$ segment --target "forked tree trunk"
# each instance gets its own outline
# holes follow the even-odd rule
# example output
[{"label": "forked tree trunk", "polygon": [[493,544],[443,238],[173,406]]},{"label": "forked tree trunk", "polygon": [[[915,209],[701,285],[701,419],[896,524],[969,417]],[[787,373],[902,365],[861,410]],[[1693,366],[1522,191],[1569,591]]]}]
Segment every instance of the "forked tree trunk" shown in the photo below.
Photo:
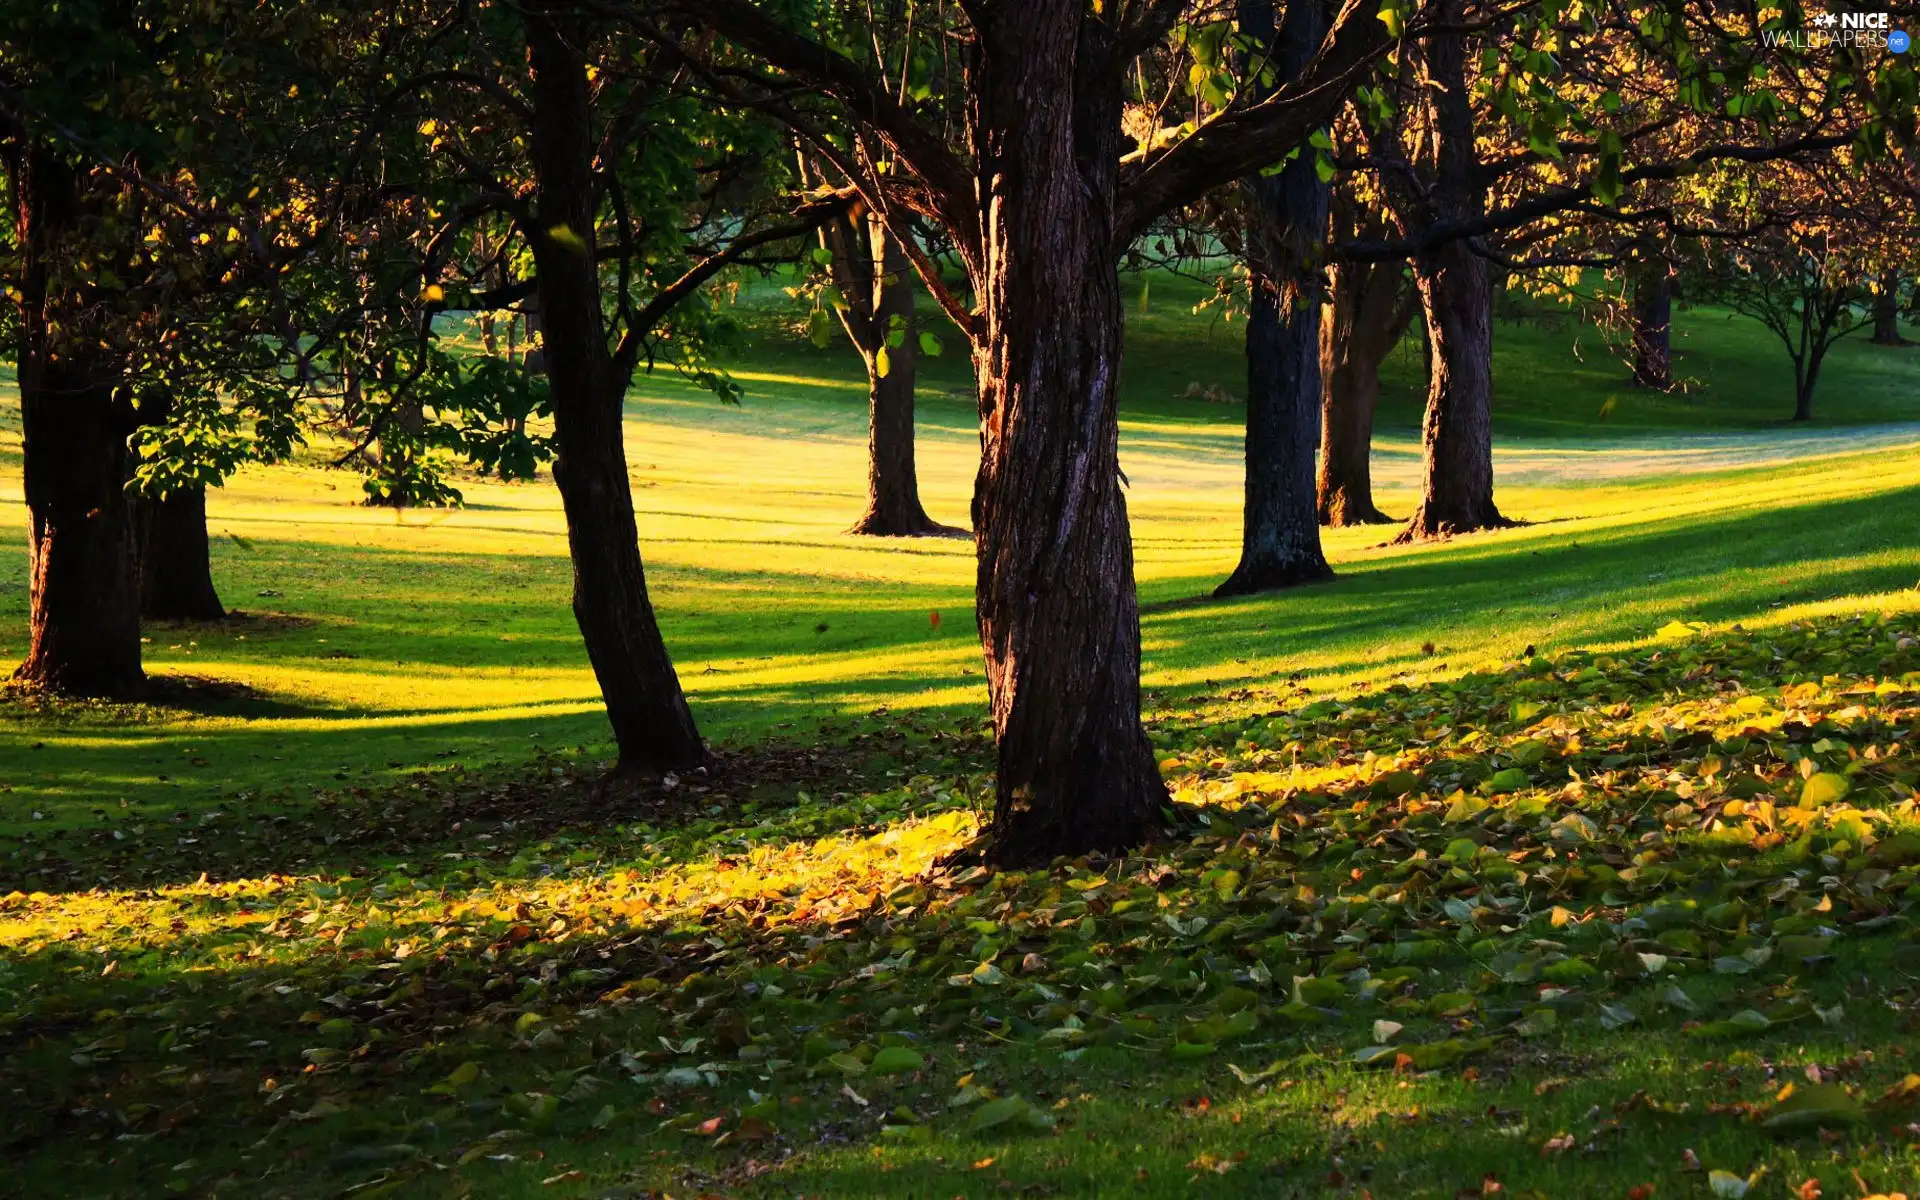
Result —
[{"label": "forked tree trunk", "polygon": [[1413,311],[1413,295],[1405,285],[1399,264],[1340,264],[1330,268],[1330,301],[1323,316],[1320,344],[1322,382],[1320,467],[1317,485],[1317,515],[1322,524],[1337,527],[1387,523],[1391,520],[1375,506],[1371,484],[1371,441],[1380,387],[1380,367],[1402,335]]},{"label": "forked tree trunk", "polygon": [[[1276,176],[1259,176],[1242,181],[1248,212],[1247,247],[1252,294],[1246,340],[1248,387],[1242,557],[1233,572],[1215,591],[1216,596],[1244,595],[1333,578],[1321,547],[1315,491],[1315,452],[1319,437],[1321,381],[1318,351],[1321,315],[1319,261],[1327,230],[1329,188],[1319,177],[1313,153],[1301,153]],[[1269,44],[1277,78],[1294,78],[1318,46],[1325,26],[1319,0],[1290,4],[1284,26],[1276,33],[1273,0],[1240,0],[1238,22],[1255,58],[1265,60]]]},{"label": "forked tree trunk", "polygon": [[1672,300],[1671,273],[1665,260],[1656,260],[1643,266],[1634,278],[1632,299],[1633,339],[1632,383],[1636,386],[1664,390],[1672,386],[1671,357],[1671,316]]},{"label": "forked tree trunk", "polygon": [[[1415,256],[1413,270],[1422,305],[1431,356],[1427,405],[1423,423],[1423,479],[1421,503],[1398,539],[1402,542],[1455,535],[1509,524],[1495,507],[1491,439],[1491,285],[1486,262],[1465,239]],[[1436,85],[1430,91],[1436,138],[1429,195],[1413,202],[1427,221],[1468,221],[1484,212],[1485,197],[1476,150],[1472,103],[1467,84],[1466,33],[1449,30],[1432,33],[1422,44],[1428,73]],[[1467,19],[1465,0],[1441,0],[1434,14],[1438,20],[1457,27]]]},{"label": "forked tree trunk", "polygon": [[1898,271],[1887,270],[1880,273],[1875,288],[1872,304],[1873,330],[1871,341],[1877,345],[1902,345],[1903,341],[1898,328],[1898,299],[1900,276]]},{"label": "forked tree trunk", "polygon": [[18,231],[25,258],[20,287],[21,339],[17,369],[23,432],[24,488],[29,517],[29,648],[14,677],[22,682],[76,695],[129,695],[144,685],[132,558],[133,540],[125,487],[129,472],[128,438],[134,427],[133,407],[117,392],[119,381],[110,353],[100,348],[112,297],[79,295],[56,277],[79,251],[97,209],[85,193],[95,183],[88,173],[36,148],[14,160]]},{"label": "forked tree trunk", "polygon": [[205,488],[179,489],[163,499],[135,498],[132,502],[135,536],[140,617],[149,620],[219,621],[227,615],[211,578]]},{"label": "forked tree trunk", "polygon": [[[842,321],[865,366],[869,387],[868,503],[849,533],[879,536],[938,536],[962,533],[933,521],[925,512],[918,494],[915,427],[915,396],[918,347],[912,266],[877,217],[868,219],[864,235],[852,221],[838,221],[822,235],[835,259],[833,270],[847,306],[840,310]],[[896,321],[902,335],[897,346],[889,344]],[[886,371],[881,371],[884,348]]]},{"label": "forked tree trunk", "polygon": [[1810,421],[1813,416],[1813,401],[1824,353],[1817,347],[1808,349],[1795,363],[1795,409],[1791,420],[1797,422]]},{"label": "forked tree trunk", "polygon": [[562,496],[574,573],[573,608],[615,733],[621,772],[655,773],[697,765],[706,756],[648,598],[624,451],[622,414],[624,387],[607,344],[594,246],[593,139],[582,27],[531,8],[524,17],[532,76],[531,156],[536,177],[534,255],[557,450],[554,475]]},{"label": "forked tree trunk", "polygon": [[1123,305],[1112,243],[1122,88],[1103,22],[1082,21],[1085,0],[1035,0],[988,10],[976,53],[971,139],[978,152],[985,255],[975,268],[982,327],[975,341],[983,454],[973,503],[978,559],[977,606],[998,748],[998,784],[990,853],[1000,862],[1043,861],[1053,855],[1129,849],[1157,835],[1168,798],[1139,718],[1140,636],[1130,533],[1118,466],[1118,398]]}]

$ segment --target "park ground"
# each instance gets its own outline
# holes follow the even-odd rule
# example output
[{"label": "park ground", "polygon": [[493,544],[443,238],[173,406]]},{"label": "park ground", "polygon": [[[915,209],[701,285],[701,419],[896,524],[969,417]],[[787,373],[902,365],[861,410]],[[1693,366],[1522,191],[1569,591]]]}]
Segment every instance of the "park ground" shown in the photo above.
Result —
[{"label": "park ground", "polygon": [[[627,446],[653,595],[697,716],[719,752],[710,772],[610,796],[595,787],[610,746],[569,610],[564,530],[552,485],[458,478],[466,508],[398,513],[357,507],[358,481],[308,460],[244,473],[209,502],[215,574],[233,621],[149,630],[158,704],[5,703],[0,722],[0,1088],[11,1107],[8,1188],[26,1195],[738,1195],[1859,1196],[1920,1191],[1920,827],[1912,797],[1920,776],[1920,349],[1838,348],[1812,426],[1791,428],[1787,360],[1756,326],[1705,308],[1678,316],[1680,394],[1631,392],[1592,327],[1531,307],[1498,326],[1496,470],[1512,530],[1425,547],[1390,547],[1391,527],[1329,532],[1338,581],[1273,597],[1203,600],[1238,554],[1239,448],[1240,392],[1239,330],[1165,278],[1136,283],[1122,438],[1141,584],[1148,721],[1176,799],[1177,837],[1138,856],[994,875],[940,864],[978,828],[991,779],[967,543],[849,538],[864,487],[864,390],[845,351],[809,348],[765,305],[746,308],[737,408],[655,376],[633,390]],[[963,362],[923,364],[922,493],[935,519],[964,524],[977,444]],[[1375,464],[1381,508],[1405,515],[1417,485],[1417,344],[1390,362]],[[25,649],[25,562],[17,422],[8,410],[0,452],[0,664]]]}]

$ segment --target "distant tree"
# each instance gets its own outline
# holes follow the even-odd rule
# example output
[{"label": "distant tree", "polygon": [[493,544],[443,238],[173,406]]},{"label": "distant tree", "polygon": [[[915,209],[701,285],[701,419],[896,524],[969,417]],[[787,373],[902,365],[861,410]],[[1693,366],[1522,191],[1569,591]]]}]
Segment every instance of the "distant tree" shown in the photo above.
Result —
[{"label": "distant tree", "polygon": [[[1419,304],[1404,265],[1399,262],[1335,262],[1331,264],[1319,347],[1322,384],[1320,462],[1316,493],[1317,515],[1322,524],[1337,527],[1392,522],[1374,503],[1371,473],[1371,445],[1383,363],[1401,339]],[[1385,237],[1387,231],[1374,207],[1379,197],[1356,190],[1365,180],[1357,176],[1346,180],[1333,194],[1330,238],[1336,243]]]},{"label": "distant tree", "polygon": [[1880,271],[1873,285],[1872,306],[1873,327],[1872,342],[1877,345],[1896,346],[1906,344],[1899,330],[1902,293],[1902,275],[1898,267],[1887,267]]},{"label": "distant tree", "polygon": [[1635,386],[1664,391],[1673,386],[1671,337],[1675,269],[1664,256],[1653,254],[1630,266],[1631,379]]},{"label": "distant tree", "polygon": [[[1322,383],[1319,353],[1325,247],[1331,168],[1318,147],[1307,147],[1273,173],[1255,173],[1242,180],[1250,303],[1246,333],[1247,389],[1242,555],[1232,574],[1215,589],[1216,596],[1249,594],[1333,578],[1321,546],[1315,492],[1315,452],[1319,437]],[[1254,100],[1271,95],[1281,81],[1299,78],[1318,49],[1331,19],[1330,6],[1318,0],[1286,4],[1284,21],[1278,19],[1273,0],[1238,0],[1235,22]]]},{"label": "distant tree", "polygon": [[807,289],[817,294],[813,338],[820,343],[828,339],[826,312],[831,311],[862,360],[869,386],[868,497],[865,509],[847,532],[875,536],[952,536],[966,533],[928,517],[919,496],[916,460],[915,399],[917,364],[921,354],[937,355],[943,348],[936,334],[923,326],[915,304],[916,288],[910,258],[879,216],[861,208],[822,224],[813,263],[824,268],[824,287]]},{"label": "distant tree", "polygon": [[1855,262],[1836,249],[1836,234],[1821,230],[1798,232],[1787,228],[1759,235],[1731,247],[1709,247],[1696,271],[1700,292],[1761,323],[1781,342],[1793,365],[1794,391],[1793,421],[1811,420],[1815,392],[1826,357],[1832,346],[1870,322],[1867,281]]},{"label": "distant tree", "polygon": [[[206,511],[208,494],[246,463],[284,459],[299,438],[288,408],[277,395],[250,416],[246,405],[228,396],[209,377],[191,377],[176,367],[175,384],[160,383],[157,376],[145,383],[144,420],[133,437],[135,467],[128,488],[132,506],[135,580],[141,620],[218,621],[227,615],[212,577]],[[264,389],[289,386],[270,365],[262,378],[241,379]],[[230,384],[236,381],[235,360],[226,359],[221,373]],[[251,347],[259,357],[273,357],[270,347]]]},{"label": "distant tree", "polygon": [[[1368,140],[1364,162],[1378,180],[1398,235],[1381,243],[1364,239],[1335,249],[1348,262],[1407,260],[1421,296],[1431,363],[1424,420],[1422,500],[1400,540],[1441,537],[1508,524],[1495,502],[1492,463],[1492,302],[1496,281],[1555,266],[1612,266],[1645,229],[1685,224],[1686,214],[1666,194],[1672,184],[1725,165],[1749,173],[1759,164],[1825,154],[1856,139],[1880,139],[1873,103],[1860,99],[1857,76],[1756,35],[1760,21],[1779,27],[1798,18],[1776,11],[1723,18],[1701,6],[1611,4],[1573,18],[1562,10],[1508,11],[1474,0],[1434,0],[1435,28],[1402,58],[1383,102],[1360,110]],[[1655,325],[1661,301],[1656,286],[1641,297]],[[1644,365],[1657,374],[1657,354]]]}]

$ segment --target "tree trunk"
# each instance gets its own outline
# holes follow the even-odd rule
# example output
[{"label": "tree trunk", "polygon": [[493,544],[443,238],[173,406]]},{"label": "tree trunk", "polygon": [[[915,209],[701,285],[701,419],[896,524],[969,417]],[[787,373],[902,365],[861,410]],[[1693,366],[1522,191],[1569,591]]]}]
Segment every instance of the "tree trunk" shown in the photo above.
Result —
[{"label": "tree trunk", "polygon": [[139,498],[132,500],[140,617],[149,620],[219,621],[227,615],[212,581],[206,517],[206,489],[197,487],[179,490],[163,499]]},{"label": "tree trunk", "polygon": [[[1248,387],[1242,557],[1231,576],[1215,589],[1216,597],[1249,594],[1333,578],[1321,548],[1315,490],[1315,460],[1321,401],[1319,260],[1327,230],[1329,187],[1318,178],[1315,156],[1303,151],[1276,176],[1255,177],[1241,182],[1248,209],[1247,256],[1252,295],[1246,339]],[[1288,17],[1276,38],[1273,0],[1240,0],[1238,19],[1241,33],[1259,48],[1272,44],[1276,77],[1295,77],[1317,49],[1325,23],[1319,0],[1288,5]]]},{"label": "tree trunk", "polygon": [[1796,422],[1810,421],[1813,416],[1813,399],[1822,363],[1822,352],[1817,347],[1807,351],[1804,368],[1796,363],[1795,379],[1796,385],[1795,409],[1792,420]]},{"label": "tree trunk", "polygon": [[1657,259],[1644,265],[1633,281],[1632,313],[1633,323],[1633,354],[1632,381],[1635,386],[1666,390],[1672,386],[1671,357],[1671,318],[1672,296],[1670,268],[1664,260]]},{"label": "tree trunk", "polygon": [[1123,324],[1120,286],[1112,244],[1122,88],[1105,23],[1081,20],[1086,0],[1034,0],[987,10],[977,48],[970,134],[977,151],[984,256],[973,265],[981,325],[975,340],[983,454],[973,504],[978,560],[977,606],[998,748],[998,779],[990,854],[999,862],[1041,862],[1055,855],[1129,849],[1157,835],[1168,798],[1139,718],[1140,637],[1130,532],[1119,473],[1117,400]]},{"label": "tree trunk", "polygon": [[1898,297],[1900,278],[1898,271],[1889,269],[1880,273],[1876,286],[1872,303],[1873,332],[1871,338],[1872,344],[1897,346],[1903,344],[1898,325]]},{"label": "tree trunk", "polygon": [[400,509],[412,506],[421,498],[422,489],[416,486],[422,471],[419,453],[427,426],[423,404],[418,395],[407,393],[393,398],[391,410],[378,436],[378,458],[373,474],[372,487],[365,503],[369,506]]},{"label": "tree trunk", "polygon": [[29,649],[13,677],[21,682],[76,695],[128,695],[144,684],[132,560],[132,534],[125,488],[129,473],[128,438],[134,427],[133,407],[118,391],[118,373],[110,352],[102,348],[113,297],[87,295],[58,278],[89,237],[98,206],[86,193],[97,181],[43,149],[28,149],[15,160],[16,229],[25,258],[20,286],[21,340],[17,366],[24,448],[24,490],[29,513]]},{"label": "tree trunk", "polygon": [[573,609],[603,696],[619,751],[618,771],[652,774],[697,765],[706,755],[650,604],[639,548],[623,440],[624,385],[608,348],[594,247],[594,143],[583,47],[584,31],[578,23],[530,9],[524,16],[532,78],[533,121],[530,151],[536,179],[534,252],[540,312],[557,447],[554,473],[566,515],[574,576]]},{"label": "tree trunk", "polygon": [[1398,541],[1441,538],[1510,524],[1494,505],[1491,436],[1491,293],[1484,262],[1463,242],[1455,242],[1416,260],[1415,276],[1432,353],[1427,404],[1423,424],[1423,486],[1421,503]]},{"label": "tree trunk", "polygon": [[[1416,256],[1412,266],[1422,305],[1430,350],[1429,391],[1423,426],[1424,475],[1422,501],[1398,541],[1445,537],[1509,524],[1494,506],[1491,438],[1491,288],[1487,264],[1464,239]],[[1472,103],[1466,81],[1467,46],[1464,32],[1433,32],[1422,45],[1433,87],[1435,141],[1431,195],[1416,202],[1427,219],[1448,222],[1470,220],[1484,211],[1484,194],[1476,151]],[[1439,21],[1456,25],[1466,20],[1465,0],[1441,0],[1435,15]]]},{"label": "tree trunk", "polygon": [[1412,313],[1412,298],[1397,264],[1341,264],[1330,268],[1330,301],[1323,316],[1320,343],[1322,385],[1321,455],[1317,489],[1317,515],[1321,523],[1334,527],[1389,523],[1390,519],[1375,506],[1371,491],[1370,450],[1383,361],[1402,336]]},{"label": "tree trunk", "polygon": [[[869,218],[863,262],[867,265],[868,302],[862,330],[856,334],[851,311],[843,310],[849,334],[863,358],[869,382],[869,498],[865,511],[849,530],[852,534],[883,536],[937,536],[962,533],[933,521],[925,512],[918,494],[915,437],[915,395],[918,346],[911,264],[877,218]],[[887,345],[896,318],[904,334],[898,346]],[[836,241],[850,240],[856,232],[848,227]],[[885,347],[887,371],[881,373],[881,350]],[[836,255],[852,249],[835,247]],[[847,274],[856,274],[850,261]]]}]

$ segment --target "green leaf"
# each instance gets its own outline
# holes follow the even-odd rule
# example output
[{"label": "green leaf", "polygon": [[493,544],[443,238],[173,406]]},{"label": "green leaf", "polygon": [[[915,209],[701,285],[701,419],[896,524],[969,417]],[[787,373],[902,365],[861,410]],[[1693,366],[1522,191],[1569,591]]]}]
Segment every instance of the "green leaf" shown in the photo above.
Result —
[{"label": "green leaf", "polygon": [[1839,1085],[1830,1083],[1798,1086],[1783,1100],[1776,1104],[1772,1113],[1762,1124],[1765,1129],[1778,1135],[1810,1131],[1819,1128],[1836,1129],[1864,1122],[1866,1115],[1863,1104]]},{"label": "green leaf", "polygon": [[893,1074],[919,1071],[925,1067],[925,1059],[921,1054],[905,1047],[889,1046],[879,1050],[867,1066],[875,1074]]},{"label": "green leaf", "polygon": [[940,339],[930,332],[923,331],[918,334],[918,344],[921,353],[931,358],[938,358],[943,353],[943,345]]},{"label": "green leaf", "polygon": [[1404,29],[1403,17],[1395,0],[1382,0],[1377,17],[1385,25],[1389,37],[1397,39],[1402,36]]},{"label": "green leaf", "polygon": [[869,1066],[850,1052],[839,1052],[826,1059],[826,1064],[835,1068],[845,1076],[851,1078],[865,1075]]},{"label": "green leaf", "polygon": [[1820,772],[1807,778],[1801,790],[1800,802],[1803,807],[1818,808],[1840,800],[1850,791],[1850,782],[1845,776],[1830,772]]},{"label": "green leaf", "polygon": [[1355,1066],[1365,1066],[1394,1061],[1398,1053],[1396,1047],[1389,1045],[1372,1045],[1355,1050],[1349,1059]]},{"label": "green leaf", "polygon": [[1016,1122],[1036,1130],[1052,1128],[1056,1121],[1051,1114],[1034,1106],[1019,1094],[1013,1094],[984,1104],[974,1111],[967,1124],[969,1132],[978,1133]]}]

